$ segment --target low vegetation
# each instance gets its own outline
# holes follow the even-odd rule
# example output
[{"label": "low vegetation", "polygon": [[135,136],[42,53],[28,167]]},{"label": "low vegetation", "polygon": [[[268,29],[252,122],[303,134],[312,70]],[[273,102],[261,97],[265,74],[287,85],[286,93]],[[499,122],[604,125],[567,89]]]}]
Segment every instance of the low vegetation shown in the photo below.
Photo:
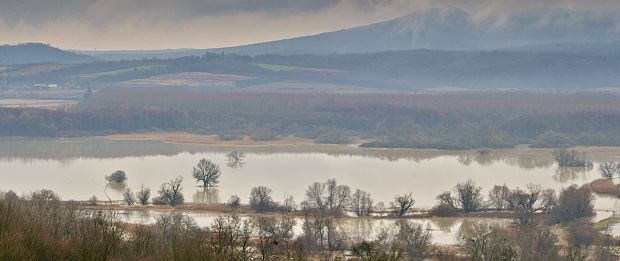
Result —
[{"label": "low vegetation", "polygon": [[[575,95],[557,95],[501,94],[494,93],[426,95],[398,94],[365,94],[321,95],[317,94],[197,93],[174,88],[149,88],[129,87],[100,90],[74,108],[67,110],[51,110],[31,108],[0,108],[0,136],[55,137],[114,134],[147,131],[184,131],[199,134],[213,134],[225,139],[237,139],[245,135],[261,141],[278,139],[282,137],[294,136],[313,139],[317,142],[341,144],[363,140],[362,147],[436,148],[442,149],[509,148],[521,143],[542,147],[561,147],[583,145],[604,146],[620,146],[620,111],[609,97],[595,97]],[[529,101],[521,105],[515,101]]]},{"label": "low vegetation", "polygon": [[123,183],[127,180],[127,176],[125,172],[121,170],[117,170],[119,171],[116,171],[110,175],[105,176],[105,179],[110,183],[116,183],[118,184]]}]

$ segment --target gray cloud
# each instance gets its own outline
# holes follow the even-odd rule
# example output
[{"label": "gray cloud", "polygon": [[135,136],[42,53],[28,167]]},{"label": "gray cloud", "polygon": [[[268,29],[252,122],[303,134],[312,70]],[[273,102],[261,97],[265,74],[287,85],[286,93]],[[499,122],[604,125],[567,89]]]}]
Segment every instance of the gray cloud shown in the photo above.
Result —
[{"label": "gray cloud", "polygon": [[396,17],[414,11],[434,7],[457,7],[468,11],[483,20],[489,16],[501,17],[512,13],[529,9],[553,8],[585,10],[594,9],[619,9],[620,5],[617,0],[0,0],[0,42],[10,43],[36,41],[48,42],[66,48],[158,48],[195,47],[200,48],[242,44],[317,33],[366,24]]},{"label": "gray cloud", "polygon": [[171,21],[208,16],[218,16],[253,13],[260,13],[269,15],[284,16],[318,12],[343,4],[352,8],[351,12],[360,11],[367,12],[387,8],[407,8],[412,10],[431,7],[453,6],[472,11],[493,12],[500,12],[504,13],[531,8],[559,8],[582,9],[598,8],[602,9],[620,6],[617,0],[472,0],[173,0],[24,0],[1,0],[0,5],[0,19],[9,26],[19,24],[39,25],[44,23],[53,22],[65,19],[92,23],[98,25],[114,22],[120,19],[125,19],[129,16],[142,15],[144,19],[155,21]]}]

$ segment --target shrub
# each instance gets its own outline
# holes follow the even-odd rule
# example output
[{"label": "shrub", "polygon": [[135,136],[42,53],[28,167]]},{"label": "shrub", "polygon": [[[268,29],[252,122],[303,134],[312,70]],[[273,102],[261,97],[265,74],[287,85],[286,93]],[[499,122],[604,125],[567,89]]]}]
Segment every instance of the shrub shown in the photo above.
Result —
[{"label": "shrub", "polygon": [[105,178],[108,182],[113,183],[124,183],[127,179],[126,173],[124,171],[120,170],[116,171],[110,175],[107,175]]}]

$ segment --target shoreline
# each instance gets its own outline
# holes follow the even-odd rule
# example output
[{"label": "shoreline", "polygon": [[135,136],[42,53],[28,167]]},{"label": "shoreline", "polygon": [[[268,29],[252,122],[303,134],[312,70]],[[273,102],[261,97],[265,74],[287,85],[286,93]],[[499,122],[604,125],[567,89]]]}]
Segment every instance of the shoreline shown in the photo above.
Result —
[{"label": "shoreline", "polygon": [[146,132],[142,133],[117,134],[104,136],[96,136],[96,138],[100,138],[108,140],[119,141],[159,141],[168,143],[181,144],[209,145],[222,146],[255,147],[270,146],[268,147],[283,146],[297,146],[320,145],[311,139],[301,138],[289,136],[267,141],[258,141],[254,140],[249,136],[242,136],[241,139],[233,140],[222,140],[216,135],[207,135],[195,134],[187,132]]}]

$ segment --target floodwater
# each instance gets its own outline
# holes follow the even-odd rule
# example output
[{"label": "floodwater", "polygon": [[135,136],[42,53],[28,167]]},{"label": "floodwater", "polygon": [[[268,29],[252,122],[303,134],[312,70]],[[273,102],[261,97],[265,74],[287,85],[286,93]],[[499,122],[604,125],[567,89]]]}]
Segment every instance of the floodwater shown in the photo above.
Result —
[{"label": "floodwater", "polygon": [[[620,149],[604,148],[587,148],[588,159],[594,161],[594,167],[589,169],[560,169],[553,162],[550,150],[538,150],[522,148],[503,150],[493,150],[487,155],[481,155],[475,151],[450,151],[395,149],[367,149],[342,146],[323,145],[292,147],[236,147],[232,148],[196,145],[184,145],[150,141],[112,141],[99,138],[79,138],[75,139],[0,139],[0,190],[12,190],[18,193],[25,193],[44,188],[54,190],[65,200],[86,200],[94,195],[101,200],[107,199],[106,193],[112,200],[120,200],[122,191],[127,187],[137,190],[142,184],[151,188],[154,194],[162,183],[177,176],[182,176],[186,201],[198,203],[225,202],[233,195],[238,195],[246,204],[252,187],[264,185],[272,189],[274,199],[279,202],[287,195],[292,195],[298,203],[303,200],[306,188],[314,182],[335,178],[339,184],[347,184],[352,190],[361,189],[370,192],[376,202],[385,202],[386,207],[395,195],[412,192],[416,201],[415,208],[429,209],[436,203],[435,196],[461,182],[470,179],[483,188],[485,194],[494,184],[505,184],[512,188],[525,187],[531,183],[558,190],[573,184],[584,184],[599,178],[598,164],[603,161],[620,159]],[[210,159],[221,166],[222,173],[218,187],[204,191],[191,177],[191,168],[202,158]],[[129,175],[126,186],[107,186],[103,177],[117,170],[123,170]],[[247,154],[241,166],[227,166],[225,154],[233,150],[241,151]],[[607,210],[619,209],[615,199],[601,199],[601,207]]]},{"label": "floodwater", "polygon": [[[443,245],[453,245],[458,244],[463,230],[467,231],[472,225],[477,224],[504,226],[508,226],[513,221],[509,219],[487,218],[433,218],[411,219],[379,219],[357,218],[342,218],[334,220],[334,228],[343,236],[354,241],[369,240],[375,240],[380,233],[385,233],[392,235],[397,234],[397,222],[407,222],[411,224],[420,224],[425,229],[429,231],[431,235],[433,243]],[[140,224],[152,224],[156,222],[156,218],[160,215],[169,214],[169,211],[125,211],[120,213],[121,219],[127,223]],[[175,212],[192,218],[198,226],[205,227],[211,227],[217,218],[222,216],[216,213],[200,212]],[[304,234],[304,218],[300,217],[293,217],[294,222],[293,231],[295,237],[300,236]],[[257,217],[247,216],[240,216],[239,218],[242,222],[247,220],[252,224],[258,224]],[[278,219],[283,217],[275,217]]]}]

